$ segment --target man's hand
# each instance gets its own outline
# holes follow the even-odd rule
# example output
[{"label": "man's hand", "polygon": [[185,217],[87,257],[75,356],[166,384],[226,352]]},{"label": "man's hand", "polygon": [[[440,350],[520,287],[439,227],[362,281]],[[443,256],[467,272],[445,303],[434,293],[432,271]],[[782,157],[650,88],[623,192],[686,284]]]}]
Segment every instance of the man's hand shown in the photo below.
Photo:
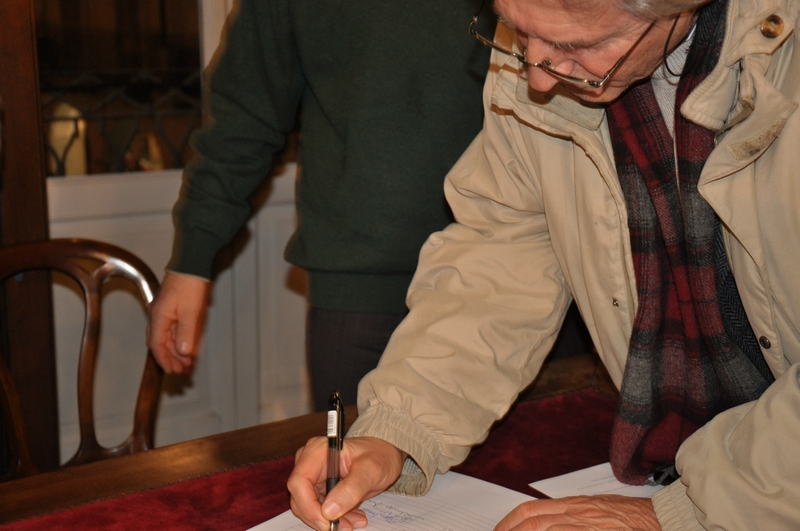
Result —
[{"label": "man's hand", "polygon": [[168,373],[181,373],[188,372],[195,362],[199,340],[204,325],[210,297],[211,283],[203,279],[189,275],[167,272],[158,294],[150,307],[147,343],[159,364]]},{"label": "man's hand", "polygon": [[560,531],[590,531],[594,530],[641,531],[661,531],[651,501],[646,498],[636,498],[614,495],[599,495],[597,496],[584,496],[547,500],[536,500],[524,503],[513,510],[495,527],[495,531],[542,531],[552,529]]},{"label": "man's hand", "polygon": [[344,531],[365,527],[367,523],[366,515],[357,508],[361,502],[382,492],[392,485],[400,475],[406,455],[389,443],[375,438],[355,438],[345,439],[343,449],[340,455],[340,470],[341,480],[326,498],[325,489],[327,469],[328,445],[327,438],[318,436],[297,451],[294,469],[288,480],[287,485],[291,495],[291,508],[293,513],[310,527],[319,531],[329,531],[329,521],[340,519],[339,530]]}]

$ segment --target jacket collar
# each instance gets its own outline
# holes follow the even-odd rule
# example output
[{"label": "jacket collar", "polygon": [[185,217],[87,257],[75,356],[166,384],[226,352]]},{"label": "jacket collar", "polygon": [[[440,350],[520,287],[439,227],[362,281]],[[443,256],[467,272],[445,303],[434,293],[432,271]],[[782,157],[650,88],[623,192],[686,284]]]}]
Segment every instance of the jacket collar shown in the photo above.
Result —
[{"label": "jacket collar", "polygon": [[[712,130],[723,132],[746,119],[755,108],[756,94],[754,76],[763,78],[769,68],[771,59],[779,48],[793,32],[797,11],[797,5],[787,5],[786,0],[730,0],[728,7],[725,36],[719,61],[716,67],[690,95],[681,107],[681,113],[692,122]],[[770,20],[780,22],[770,28]]]},{"label": "jacket collar", "polygon": [[565,89],[559,85],[550,93],[544,94],[531,90],[527,82],[527,77],[524,73],[519,75],[515,91],[516,100],[521,104],[539,106],[559,117],[574,123],[582,127],[593,131],[598,129],[604,120],[605,108],[588,106]]}]

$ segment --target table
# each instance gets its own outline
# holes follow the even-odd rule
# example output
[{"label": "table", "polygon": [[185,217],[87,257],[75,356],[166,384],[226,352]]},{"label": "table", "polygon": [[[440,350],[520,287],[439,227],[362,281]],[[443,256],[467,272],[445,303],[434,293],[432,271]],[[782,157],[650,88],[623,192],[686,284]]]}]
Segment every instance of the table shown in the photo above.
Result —
[{"label": "table", "polygon": [[[7,522],[130,493],[141,491],[213,474],[256,463],[270,461],[291,455],[310,438],[326,433],[327,413],[321,412],[243,429],[158,448],[148,451],[37,475],[0,484],[0,522]],[[358,414],[354,405],[345,409],[348,429]]]},{"label": "table", "polygon": [[[290,502],[284,485],[293,465],[294,451],[309,438],[325,432],[326,414],[317,413],[168,446],[132,455],[60,470],[0,484],[0,522],[14,522],[1,527],[10,531],[40,529],[245,529],[287,510]],[[484,445],[475,449],[458,471],[528,493],[527,483],[607,461],[616,398],[593,389],[577,391],[520,403],[495,427]],[[349,423],[356,418],[356,410],[350,406],[346,415]]]}]

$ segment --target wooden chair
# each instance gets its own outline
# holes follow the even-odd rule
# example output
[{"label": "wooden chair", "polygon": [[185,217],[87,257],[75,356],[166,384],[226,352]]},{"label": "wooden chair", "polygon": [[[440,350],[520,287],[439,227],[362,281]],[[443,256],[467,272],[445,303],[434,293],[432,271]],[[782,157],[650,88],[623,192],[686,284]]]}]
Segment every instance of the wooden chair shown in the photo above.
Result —
[{"label": "wooden chair", "polygon": [[[113,276],[130,280],[149,306],[158,288],[158,280],[146,264],[130,252],[109,244],[90,240],[70,239],[56,239],[42,242],[17,244],[0,248],[0,283],[21,272],[31,270],[46,270],[59,271],[75,279],[80,286],[85,299],[85,318],[78,369],[78,399],[80,442],[77,452],[64,466],[70,466],[145,450],[152,448],[155,423],[163,373],[150,352],[146,354],[145,366],[135,407],[133,431],[124,442],[113,448],[103,447],[98,443],[94,424],[93,405],[94,377],[101,317],[101,290],[106,280]],[[0,358],[0,403],[8,433],[10,464],[2,480],[31,475],[38,472],[30,456],[19,400],[11,374],[4,360]]]}]

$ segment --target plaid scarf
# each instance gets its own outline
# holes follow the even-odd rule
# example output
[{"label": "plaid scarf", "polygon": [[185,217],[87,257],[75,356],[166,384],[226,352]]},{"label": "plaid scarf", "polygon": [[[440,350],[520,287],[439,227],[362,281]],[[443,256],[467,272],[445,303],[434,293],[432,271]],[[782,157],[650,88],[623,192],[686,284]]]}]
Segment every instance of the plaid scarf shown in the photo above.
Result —
[{"label": "plaid scarf", "polygon": [[676,172],[673,142],[649,82],[634,87],[608,108],[607,112],[618,175],[626,201],[639,304],[633,328],[612,437],[610,461],[615,474],[624,483],[644,484],[650,475],[673,466],[676,453],[681,443],[720,411],[757,398],[770,383],[732,338],[720,307],[717,270],[719,222],[715,214],[696,189],[700,173],[714,146],[714,133],[684,119],[678,110],[690,92],[710,73],[719,57],[724,31],[726,0],[718,0],[702,9],[686,64],[691,66],[679,82],[676,96],[675,131],[678,165]]}]

